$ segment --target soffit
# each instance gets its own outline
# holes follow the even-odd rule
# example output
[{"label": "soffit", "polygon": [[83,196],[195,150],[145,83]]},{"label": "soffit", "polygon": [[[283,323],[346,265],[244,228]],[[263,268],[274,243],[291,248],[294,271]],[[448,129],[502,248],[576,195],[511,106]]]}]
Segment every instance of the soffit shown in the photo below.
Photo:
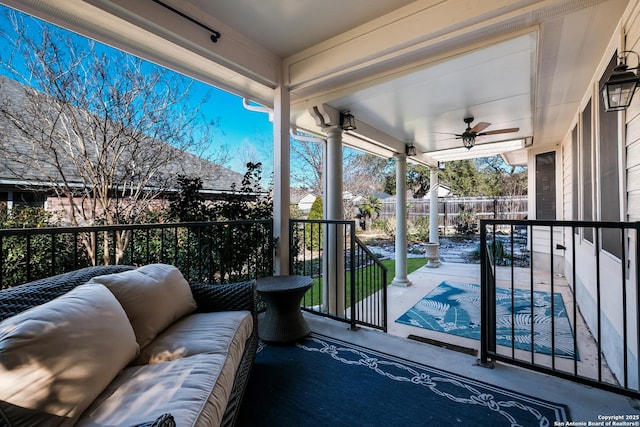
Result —
[{"label": "soffit", "polygon": [[423,153],[455,146],[459,141],[442,138],[433,132],[462,132],[464,115],[471,114],[478,120],[492,123],[490,130],[505,127],[518,127],[522,130],[510,137],[525,138],[537,145],[557,143],[565,135],[621,17],[628,0],[485,0],[476,3],[463,0],[356,0],[344,1],[272,0],[266,3],[247,0],[166,0],[174,6],[223,33],[217,45],[209,42],[208,33],[177,17],[160,10],[153,1],[133,2],[122,0],[24,0],[9,0],[5,3],[61,25],[267,105],[272,105],[271,89],[283,83],[292,89],[292,124],[311,132],[321,132],[307,111],[314,105],[326,104],[335,111],[350,109],[372,136],[353,134],[352,144],[366,148],[371,139],[396,151],[406,142],[415,143]]}]

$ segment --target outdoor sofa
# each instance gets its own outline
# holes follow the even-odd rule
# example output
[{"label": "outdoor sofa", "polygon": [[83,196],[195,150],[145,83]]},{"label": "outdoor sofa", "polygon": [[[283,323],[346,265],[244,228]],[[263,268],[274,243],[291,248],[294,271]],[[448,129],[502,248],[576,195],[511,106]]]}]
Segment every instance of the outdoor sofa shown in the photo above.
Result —
[{"label": "outdoor sofa", "polygon": [[176,268],[165,264],[154,264],[138,268],[123,266],[89,267],[0,291],[0,426],[135,426],[202,426],[233,425],[254,359],[257,345],[257,329],[255,281],[221,285],[188,283]]}]

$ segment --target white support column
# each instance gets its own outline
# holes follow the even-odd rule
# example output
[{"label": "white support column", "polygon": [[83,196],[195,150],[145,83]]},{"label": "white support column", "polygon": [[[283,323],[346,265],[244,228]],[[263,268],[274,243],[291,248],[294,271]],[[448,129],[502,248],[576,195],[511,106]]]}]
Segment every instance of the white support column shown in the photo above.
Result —
[{"label": "white support column", "polygon": [[430,226],[429,241],[426,245],[426,249],[427,267],[436,268],[440,266],[441,262],[439,256],[439,240],[438,221],[439,217],[438,210],[438,189],[439,185],[438,178],[438,170],[433,167],[430,171],[430,190],[429,194],[430,198],[430,216],[429,220]]},{"label": "white support column", "polygon": [[[325,306],[330,313],[340,316],[345,316],[345,288],[344,273],[345,269],[344,250],[344,239],[343,226],[329,225],[326,228],[324,243],[324,264]],[[343,195],[343,168],[342,129],[336,126],[326,128],[327,138],[324,169],[325,173],[325,220],[344,220]]]},{"label": "white support column", "polygon": [[329,128],[326,132],[327,136],[326,165],[325,169],[326,171],[326,219],[333,220],[341,220],[344,218],[343,207],[343,174],[342,131],[339,127]]},{"label": "white support column", "polygon": [[273,120],[274,160],[273,212],[274,238],[276,242],[276,251],[274,259],[274,274],[283,275],[289,274],[289,250],[290,190],[290,95],[287,88],[280,86],[274,90],[274,116]]},{"label": "white support column", "polygon": [[407,158],[406,154],[396,154],[396,226],[395,249],[395,276],[392,282],[392,285],[407,287],[412,284],[407,277],[407,194],[406,172]]},{"label": "white support column", "polygon": [[439,234],[438,223],[439,219],[438,208],[438,186],[439,188],[438,170],[433,167],[430,171],[430,216],[429,221],[430,226],[429,243],[439,243]]}]

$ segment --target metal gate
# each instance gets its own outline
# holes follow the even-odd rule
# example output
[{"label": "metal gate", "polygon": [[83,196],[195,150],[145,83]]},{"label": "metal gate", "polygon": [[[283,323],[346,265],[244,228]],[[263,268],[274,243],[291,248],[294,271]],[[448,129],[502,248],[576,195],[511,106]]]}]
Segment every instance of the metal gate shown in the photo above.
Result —
[{"label": "metal gate", "polygon": [[616,223],[594,222],[481,220],[481,320],[481,362],[485,365],[497,360],[634,397],[640,397],[640,373],[638,359],[640,352],[640,284],[638,272],[639,250],[638,241],[640,226],[636,223]]},{"label": "metal gate", "polygon": [[354,329],[359,325],[387,331],[387,270],[383,263],[355,236],[355,221],[306,220],[292,219],[290,223],[290,273],[314,277],[314,283],[302,300],[302,309],[326,317],[347,323]]}]

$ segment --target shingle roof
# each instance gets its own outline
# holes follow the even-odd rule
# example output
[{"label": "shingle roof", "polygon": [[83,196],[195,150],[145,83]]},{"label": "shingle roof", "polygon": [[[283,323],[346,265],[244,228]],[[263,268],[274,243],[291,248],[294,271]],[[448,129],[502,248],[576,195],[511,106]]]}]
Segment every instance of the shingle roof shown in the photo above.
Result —
[{"label": "shingle roof", "polygon": [[[46,186],[51,181],[60,179],[61,175],[42,148],[33,144],[29,137],[15,127],[4,115],[0,114],[0,144],[10,144],[11,150],[20,154],[23,161],[17,161],[0,150],[0,184],[28,186],[41,185]],[[178,175],[201,178],[203,183],[203,191],[211,193],[226,193],[232,191],[233,182],[239,188],[243,179],[243,175],[197,156],[177,149],[166,143],[148,138],[146,142],[149,147],[142,159],[136,158],[139,163],[157,164],[158,151],[167,152],[170,160],[159,168],[156,182],[160,183],[169,178],[174,178]],[[0,76],[0,101],[19,117],[31,114],[29,110],[34,98],[46,96],[13,80]],[[73,185],[83,186],[83,180],[71,158],[67,156],[60,156],[60,163],[66,179]],[[97,161],[96,150],[87,145],[87,152],[92,160],[94,168]],[[43,125],[41,130],[34,120],[34,125],[29,129],[35,132],[47,131]],[[66,147],[59,146],[54,148],[65,151]]]}]

